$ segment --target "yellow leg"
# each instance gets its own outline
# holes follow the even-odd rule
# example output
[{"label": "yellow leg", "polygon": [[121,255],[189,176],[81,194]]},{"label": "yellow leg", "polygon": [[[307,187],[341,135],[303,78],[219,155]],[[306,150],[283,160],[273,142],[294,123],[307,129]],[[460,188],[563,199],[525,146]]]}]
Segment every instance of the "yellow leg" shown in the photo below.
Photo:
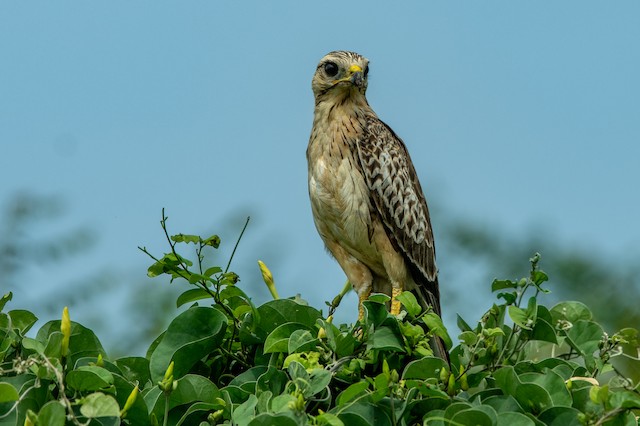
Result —
[{"label": "yellow leg", "polygon": [[402,288],[398,288],[394,287],[392,290],[392,296],[390,313],[393,315],[398,315],[400,312],[401,308],[401,304],[400,302],[396,300],[396,295],[397,296],[402,293]]},{"label": "yellow leg", "polygon": [[364,317],[364,309],[362,303],[368,299],[370,295],[371,291],[369,290],[368,292],[361,294],[358,295],[359,299],[359,305],[358,303],[359,309],[359,315],[358,319],[359,321],[363,321]]}]

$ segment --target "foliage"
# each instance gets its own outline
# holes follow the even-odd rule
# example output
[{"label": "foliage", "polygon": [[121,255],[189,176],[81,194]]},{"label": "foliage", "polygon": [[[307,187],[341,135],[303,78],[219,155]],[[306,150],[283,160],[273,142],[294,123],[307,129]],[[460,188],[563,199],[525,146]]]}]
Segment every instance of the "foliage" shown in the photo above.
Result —
[{"label": "foliage", "polygon": [[[476,277],[514,276],[520,274],[522,260],[531,254],[531,247],[537,247],[545,253],[545,269],[554,279],[554,300],[577,300],[589,306],[599,323],[611,329],[620,329],[626,327],[637,327],[640,322],[640,311],[637,307],[637,301],[640,297],[640,264],[637,260],[638,253],[628,249],[617,255],[605,255],[602,244],[563,244],[549,227],[539,226],[517,234],[506,232],[503,226],[455,217],[448,213],[443,215],[441,231],[441,250],[456,255],[447,257],[449,261],[447,282],[461,283],[468,279],[468,271],[473,270]],[[447,291],[457,286],[442,288],[449,304],[458,295]],[[465,298],[461,296],[459,305],[464,305]]]},{"label": "foliage", "polygon": [[[160,258],[141,248],[155,260],[147,272],[151,276],[167,275],[190,286],[177,300],[177,305],[193,305],[175,317],[166,330],[152,342],[146,356],[109,359],[93,331],[71,320],[65,308],[61,320],[47,322],[32,338],[25,335],[37,320],[28,310],[3,311],[12,293],[0,299],[0,424],[39,425],[157,425],[229,424],[244,425],[428,425],[576,425],[585,424],[636,425],[634,410],[640,410],[640,388],[618,364],[639,370],[639,331],[628,328],[609,336],[593,318],[588,307],[578,302],[562,302],[549,309],[540,303],[548,277],[539,267],[539,255],[532,257],[529,275],[519,280],[495,280],[491,286],[498,299],[474,327],[458,316],[459,344],[451,350],[451,365],[433,355],[428,343],[433,332],[452,344],[439,318],[432,311],[423,311],[409,291],[398,297],[405,309],[397,318],[386,310],[388,296],[377,294],[364,303],[365,318],[354,325],[337,324],[299,298],[279,299],[272,274],[262,262],[260,267],[274,300],[256,307],[228,266],[205,267],[205,255],[218,249],[220,238],[180,234],[169,236],[164,215],[161,223],[171,250]],[[188,247],[195,247],[195,257],[183,254]]]}]

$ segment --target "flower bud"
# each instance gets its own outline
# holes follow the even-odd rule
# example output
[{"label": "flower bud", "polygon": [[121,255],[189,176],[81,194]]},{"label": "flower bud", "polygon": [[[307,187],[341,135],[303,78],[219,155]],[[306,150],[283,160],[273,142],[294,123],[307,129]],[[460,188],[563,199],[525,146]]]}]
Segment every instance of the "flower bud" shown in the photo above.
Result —
[{"label": "flower bud", "polygon": [[71,323],[68,310],[68,307],[64,306],[63,312],[61,321],[60,330],[63,336],[61,347],[61,354],[63,358],[68,354],[69,344],[71,333]]},{"label": "flower bud", "polygon": [[173,377],[174,361],[171,361],[165,373],[163,380],[158,384],[161,390],[168,394],[172,392],[175,388],[177,386],[177,382],[174,382]]},{"label": "flower bud", "polygon": [[129,409],[132,407],[136,400],[139,392],[139,389],[137,385],[136,385],[131,392],[127,399],[123,408],[120,413],[121,418],[125,417]]},{"label": "flower bud", "polygon": [[465,372],[463,367],[461,365],[460,368],[460,388],[464,391],[468,390],[469,388],[466,372]]},{"label": "flower bud", "polygon": [[269,290],[274,300],[280,299],[277,292],[271,271],[267,267],[262,261],[258,260],[258,264],[262,273],[263,279]]}]

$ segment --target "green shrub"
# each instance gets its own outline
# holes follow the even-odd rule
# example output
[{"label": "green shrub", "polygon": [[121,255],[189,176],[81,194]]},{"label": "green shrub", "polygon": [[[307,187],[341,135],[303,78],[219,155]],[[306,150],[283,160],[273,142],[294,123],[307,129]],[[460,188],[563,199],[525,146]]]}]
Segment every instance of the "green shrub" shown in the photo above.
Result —
[{"label": "green shrub", "polygon": [[[169,237],[163,213],[162,225],[171,249],[163,257],[154,257],[148,276],[167,275],[190,286],[178,299],[176,305],[193,304],[174,319],[165,331],[152,342],[145,357],[109,358],[92,330],[70,321],[66,308],[62,320],[46,322],[33,339],[25,335],[38,319],[26,310],[3,311],[12,294],[8,293],[0,300],[0,425],[206,425],[210,424],[263,425],[577,425],[588,424],[637,425],[635,413],[640,407],[638,372],[640,368],[638,330],[625,329],[608,336],[581,302],[562,302],[549,309],[538,302],[548,277],[538,266],[539,254],[532,257],[529,275],[519,280],[496,280],[491,284],[498,300],[473,328],[458,316],[459,344],[451,349],[451,366],[433,355],[428,344],[431,332],[452,343],[440,319],[432,312],[423,310],[409,291],[400,296],[405,311],[396,318],[384,308],[389,296],[376,294],[364,303],[365,317],[361,323],[335,325],[318,310],[299,298],[279,299],[270,273],[263,263],[259,266],[275,300],[256,307],[238,283],[238,275],[220,267],[205,267],[205,254],[218,248],[220,238],[179,234]],[[178,252],[193,244],[195,256],[192,260]],[[340,302],[340,295],[328,306],[331,314]]]}]

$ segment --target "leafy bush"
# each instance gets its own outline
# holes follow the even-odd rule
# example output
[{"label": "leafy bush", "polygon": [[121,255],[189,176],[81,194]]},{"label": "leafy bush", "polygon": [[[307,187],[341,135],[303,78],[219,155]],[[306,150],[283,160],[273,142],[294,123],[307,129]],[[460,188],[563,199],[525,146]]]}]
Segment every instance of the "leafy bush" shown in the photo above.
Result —
[{"label": "leafy bush", "polygon": [[[270,271],[260,262],[263,277],[275,299],[257,307],[239,285],[237,275],[219,266],[207,267],[205,255],[219,247],[220,238],[179,234],[169,237],[164,214],[161,223],[171,250],[158,259],[142,247],[155,261],[148,270],[149,276],[168,275],[191,286],[177,299],[177,305],[192,304],[190,308],[176,316],[166,330],[152,342],[146,356],[109,359],[93,331],[70,320],[66,307],[61,320],[47,322],[32,338],[25,335],[38,319],[25,309],[0,313],[0,424],[39,425],[185,425],[234,424],[244,426],[277,425],[581,425],[585,424],[638,425],[634,410],[640,409],[640,395],[637,376],[640,368],[638,330],[625,328],[609,337],[581,302],[562,302],[549,309],[538,303],[548,277],[539,267],[539,255],[532,257],[529,275],[519,280],[495,280],[491,286],[498,300],[473,328],[458,316],[459,344],[451,350],[451,365],[433,356],[428,342],[433,332],[452,344],[439,318],[432,312],[423,310],[409,291],[399,296],[405,311],[397,318],[386,311],[388,296],[377,294],[364,303],[365,317],[362,323],[334,325],[331,318],[299,298],[279,299]],[[193,260],[178,252],[191,244],[195,249]],[[342,294],[329,304],[329,314],[338,306]],[[0,300],[0,311],[11,298],[10,292]]]}]

